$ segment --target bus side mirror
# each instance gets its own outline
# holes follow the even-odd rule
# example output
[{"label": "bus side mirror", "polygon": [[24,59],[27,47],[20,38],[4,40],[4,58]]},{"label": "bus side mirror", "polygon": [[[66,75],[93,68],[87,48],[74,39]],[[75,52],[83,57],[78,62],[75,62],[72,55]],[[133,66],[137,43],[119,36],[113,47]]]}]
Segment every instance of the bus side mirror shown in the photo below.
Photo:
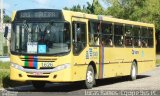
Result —
[{"label": "bus side mirror", "polygon": [[10,29],[6,26],[5,28],[4,37],[7,38],[9,30]]}]

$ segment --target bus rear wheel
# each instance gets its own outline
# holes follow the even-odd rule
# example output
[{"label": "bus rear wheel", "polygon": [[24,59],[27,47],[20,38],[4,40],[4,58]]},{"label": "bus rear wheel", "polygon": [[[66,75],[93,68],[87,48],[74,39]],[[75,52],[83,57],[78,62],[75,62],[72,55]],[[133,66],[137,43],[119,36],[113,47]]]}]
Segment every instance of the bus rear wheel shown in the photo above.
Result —
[{"label": "bus rear wheel", "polygon": [[135,61],[132,63],[131,69],[131,73],[130,76],[132,81],[137,79],[137,65]]},{"label": "bus rear wheel", "polygon": [[39,81],[32,81],[32,84],[35,89],[43,89],[45,86],[45,82]]},{"label": "bus rear wheel", "polygon": [[90,65],[89,65],[86,73],[86,77],[85,84],[85,88],[90,89],[95,85],[95,73],[93,67]]}]

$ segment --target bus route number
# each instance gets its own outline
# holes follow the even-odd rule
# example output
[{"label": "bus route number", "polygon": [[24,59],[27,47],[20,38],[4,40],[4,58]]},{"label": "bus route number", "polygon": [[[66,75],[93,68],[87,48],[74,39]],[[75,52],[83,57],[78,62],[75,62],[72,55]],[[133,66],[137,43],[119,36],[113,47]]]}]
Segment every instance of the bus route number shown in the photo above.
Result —
[{"label": "bus route number", "polygon": [[53,67],[53,63],[51,62],[43,62],[42,65],[42,67]]}]

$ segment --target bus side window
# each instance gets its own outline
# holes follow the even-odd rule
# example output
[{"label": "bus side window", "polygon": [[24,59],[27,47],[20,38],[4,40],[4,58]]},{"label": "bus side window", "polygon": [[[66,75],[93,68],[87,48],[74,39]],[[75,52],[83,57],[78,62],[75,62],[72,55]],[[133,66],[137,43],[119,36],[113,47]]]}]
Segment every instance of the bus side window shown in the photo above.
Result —
[{"label": "bus side window", "polygon": [[73,48],[74,54],[78,54],[84,49],[86,45],[86,40],[87,42],[86,37],[86,24],[82,22],[73,22]]},{"label": "bus side window", "polygon": [[153,47],[154,43],[152,42],[154,42],[153,35],[154,37],[153,32],[153,28],[148,28],[148,35],[149,33],[148,37],[149,35],[148,40],[148,47]]},{"label": "bus side window", "polygon": [[133,29],[133,38],[134,42],[132,43],[134,43],[134,47],[141,47],[141,43],[140,32],[140,27],[136,26],[134,26]]},{"label": "bus side window", "polygon": [[102,42],[104,46],[112,47],[113,45],[113,41],[112,43],[113,39],[112,41],[113,36],[113,33],[112,28],[113,30],[112,26],[113,28],[112,23],[107,23],[109,22],[105,23],[102,23]]},{"label": "bus side window", "polygon": [[133,42],[132,44],[133,40],[132,34],[133,36],[132,29],[132,25],[126,25],[125,28],[125,35],[124,33],[125,39],[125,46],[130,47],[132,47]]},{"label": "bus side window", "polygon": [[93,21],[95,22],[89,22],[90,26],[89,27],[89,39],[90,37],[89,41],[90,45],[99,45],[99,41],[100,31],[100,24],[97,20],[97,22]]},{"label": "bus side window", "polygon": [[123,28],[124,28],[122,24],[118,24],[114,26],[114,45],[118,47],[122,47],[123,45],[124,37],[123,32]]},{"label": "bus side window", "polygon": [[142,47],[148,47],[148,36],[149,38],[148,34],[149,36],[148,32],[148,28],[142,27],[141,30],[141,41]]}]

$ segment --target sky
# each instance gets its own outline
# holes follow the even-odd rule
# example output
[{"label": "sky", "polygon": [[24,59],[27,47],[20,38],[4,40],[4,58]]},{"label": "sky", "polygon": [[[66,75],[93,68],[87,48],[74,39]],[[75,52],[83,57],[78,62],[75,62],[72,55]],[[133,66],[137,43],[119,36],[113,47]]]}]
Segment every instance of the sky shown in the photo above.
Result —
[{"label": "sky", "polygon": [[78,5],[78,4],[82,5],[86,5],[86,2],[88,2],[92,3],[94,1],[92,0],[3,0],[4,6],[4,7],[6,10],[6,15],[7,13],[10,17],[12,13],[12,12],[17,10],[30,9],[41,8],[56,9],[63,9],[64,7],[68,7],[70,8],[74,5]]}]

